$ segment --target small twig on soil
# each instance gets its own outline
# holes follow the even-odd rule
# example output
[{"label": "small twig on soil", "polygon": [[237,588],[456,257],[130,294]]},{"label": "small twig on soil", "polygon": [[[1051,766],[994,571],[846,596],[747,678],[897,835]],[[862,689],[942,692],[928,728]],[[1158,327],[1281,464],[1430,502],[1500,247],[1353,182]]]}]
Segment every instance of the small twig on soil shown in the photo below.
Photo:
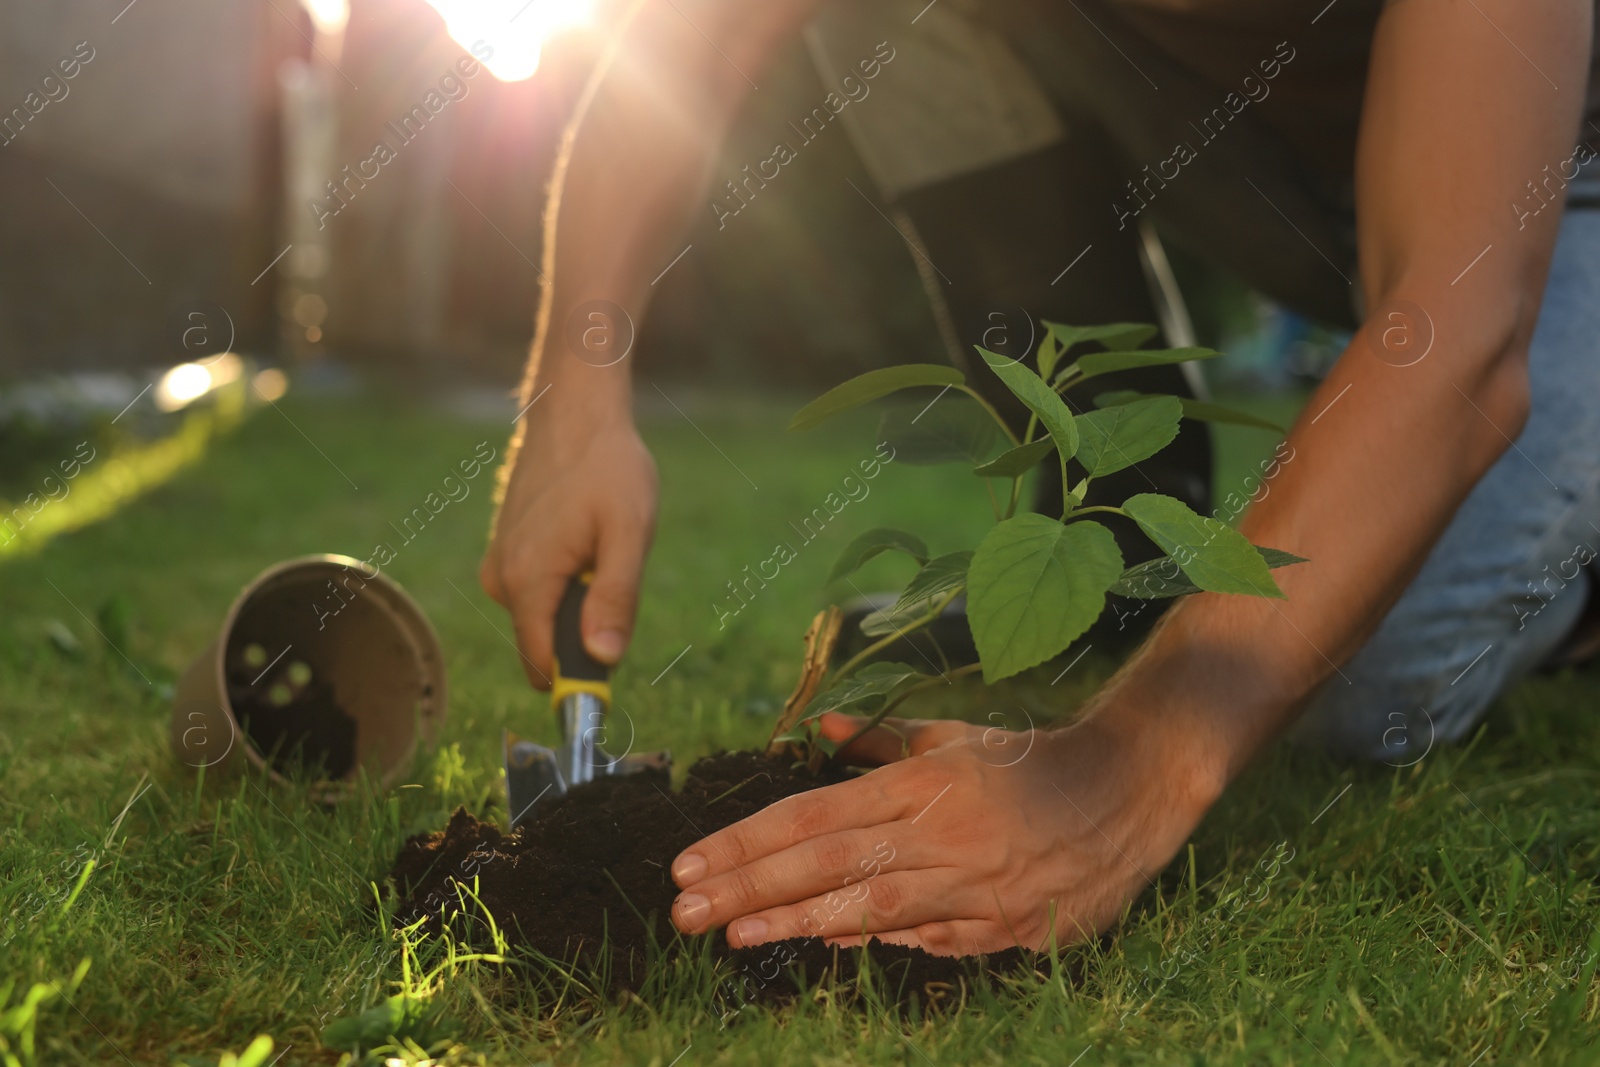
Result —
[{"label": "small twig on soil", "polygon": [[843,618],[838,606],[831,606],[814,618],[805,635],[806,649],[801,674],[794,691],[787,700],[766,746],[766,755],[775,759],[787,753],[798,759],[804,755],[797,744],[775,740],[780,736],[792,730],[800,720],[826,674],[833,649],[841,629]]},{"label": "small twig on soil", "polygon": [[709,807],[719,802],[729,796],[758,778],[765,777],[770,781],[772,777],[764,772],[761,772],[742,781],[707,802],[706,806]]}]

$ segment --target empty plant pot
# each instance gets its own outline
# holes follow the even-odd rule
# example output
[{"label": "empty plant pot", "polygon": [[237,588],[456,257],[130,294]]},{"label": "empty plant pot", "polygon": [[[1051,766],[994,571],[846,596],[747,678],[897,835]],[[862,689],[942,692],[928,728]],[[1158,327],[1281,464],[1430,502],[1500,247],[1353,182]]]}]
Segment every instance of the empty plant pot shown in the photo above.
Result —
[{"label": "empty plant pot", "polygon": [[328,784],[322,793],[333,798],[363,769],[387,788],[403,773],[421,740],[432,740],[446,713],[446,679],[438,637],[419,607],[397,584],[349,556],[323,555],[290,560],[269,568],[246,586],[229,610],[216,641],[188,667],[176,689],[170,735],[177,758],[190,767],[223,768],[241,757],[278,781],[290,776],[310,777]]}]

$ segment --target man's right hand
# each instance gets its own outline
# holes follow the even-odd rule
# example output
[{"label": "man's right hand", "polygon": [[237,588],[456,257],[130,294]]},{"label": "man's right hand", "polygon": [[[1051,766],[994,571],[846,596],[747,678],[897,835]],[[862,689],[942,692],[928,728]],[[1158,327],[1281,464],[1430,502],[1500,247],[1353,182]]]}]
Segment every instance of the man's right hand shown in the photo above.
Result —
[{"label": "man's right hand", "polygon": [[610,42],[576,111],[551,176],[545,235],[541,303],[522,402],[553,392],[530,411],[526,436],[515,456],[480,578],[487,592],[511,612],[531,682],[543,690],[551,684],[553,616],[569,578],[594,568],[581,626],[586,646],[595,659],[615,664],[631,636],[643,559],[653,534],[657,488],[655,467],[630,421],[629,366],[571,352],[567,326],[588,301],[610,302],[641,325],[654,285],[684,249],[685,234],[704,211],[718,150],[736,111],[777,48],[798,34],[821,0],[638,0],[610,24]]},{"label": "man's right hand", "polygon": [[486,592],[511,613],[529,679],[536,688],[548,690],[553,674],[553,626],[557,605],[570,578],[592,568],[594,572],[581,622],[587,652],[602,663],[616,664],[631,638],[644,558],[654,534],[658,480],[653,460],[626,414],[605,425],[571,425],[574,420],[550,413],[551,417],[532,419],[510,473],[506,491],[479,577]]}]

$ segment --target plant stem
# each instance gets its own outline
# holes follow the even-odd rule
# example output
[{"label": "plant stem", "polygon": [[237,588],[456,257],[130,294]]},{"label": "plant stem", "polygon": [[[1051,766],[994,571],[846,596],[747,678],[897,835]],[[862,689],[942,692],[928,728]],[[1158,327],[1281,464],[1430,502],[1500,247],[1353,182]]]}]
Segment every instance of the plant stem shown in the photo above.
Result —
[{"label": "plant stem", "polygon": [[836,751],[842,751],[881,724],[883,719],[914,693],[941,683],[948,684],[956,678],[967,676],[981,670],[981,663],[972,663],[948,672],[941,676],[921,682],[907,688],[877,712],[853,735],[837,747]]},{"label": "plant stem", "polygon": [[997,523],[1003,520],[998,501],[994,493],[990,478],[983,479],[993,514]]},{"label": "plant stem", "polygon": [[925,615],[868,646],[849,660],[833,673],[830,680],[835,682],[848,676],[874,655],[890,645],[895,641],[928,625],[940,616],[948,605],[964,590],[966,586],[962,585],[954,589],[942,599]]},{"label": "plant stem", "polygon": [[1020,475],[1012,479],[1012,487],[1009,505],[1005,517],[1008,519],[1014,516],[1017,509],[1020,497],[1024,476]]},{"label": "plant stem", "polygon": [[1050,386],[1059,394],[1082,379],[1081,372],[1076,371],[1077,364],[1075,362],[1061,373]]},{"label": "plant stem", "polygon": [[1015,448],[1022,444],[1010,427],[997,411],[978,391],[967,385],[961,384],[956,387],[974,399],[996,422]]},{"label": "plant stem", "polygon": [[1127,517],[1127,513],[1121,508],[1112,506],[1097,505],[1073,509],[1068,517],[1074,517],[1085,514],[1096,512],[1111,513]]}]

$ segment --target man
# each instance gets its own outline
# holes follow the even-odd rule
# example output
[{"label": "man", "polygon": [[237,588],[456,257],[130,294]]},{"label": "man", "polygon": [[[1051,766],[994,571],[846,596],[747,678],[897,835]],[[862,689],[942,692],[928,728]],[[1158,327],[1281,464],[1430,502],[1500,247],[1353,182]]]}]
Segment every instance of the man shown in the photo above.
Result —
[{"label": "man", "polygon": [[[880,71],[851,131],[897,210],[943,199],[981,214],[983,180],[1049,187],[1013,168],[1056,165],[1073,197],[1039,222],[1050,263],[1031,263],[1011,300],[1041,315],[1074,301],[1050,294],[1072,284],[1127,293],[1138,225],[1154,215],[1279,298],[1329,318],[1356,306],[1361,329],[1293,429],[1270,490],[1241,522],[1249,538],[1311,559],[1277,574],[1287,602],[1199,593],[1178,603],[1071,728],[1037,732],[1023,761],[996,759],[978,726],[912,722],[872,735],[848,754],[883,770],[782,802],[689,848],[674,863],[676,925],[692,933],[725,926],[734,946],[809,933],[852,942],[864,934],[951,954],[1082,939],[1106,928],[1172,857],[1231,779],[1269,739],[1288,729],[1338,752],[1401,763],[1465,734],[1495,694],[1562,644],[1588,600],[1584,547],[1600,543],[1600,300],[1600,220],[1563,202],[1591,151],[1576,143],[1585,125],[1593,14],[1588,0],[1315,0],[1015,0],[927,5],[861,1],[823,14],[811,33],[826,74],[853,63],[851,19],[895,17],[871,40],[939,49],[931,18],[966,20],[942,39],[988,51],[990,109],[1011,123],[948,175],[920,146],[939,143],[936,118],[962,110],[948,99],[923,113],[923,134],[897,150],[872,106],[941,84],[892,85],[899,54]],[[585,98],[552,191],[544,293],[524,401],[553,390],[525,424],[481,577],[510,612],[535,673],[549,674],[552,612],[569,574],[596,566],[583,632],[593,655],[613,663],[624,652],[654,513],[655,470],[631,423],[626,363],[598,369],[564,346],[565,323],[587,301],[608,300],[637,315],[704,199],[717,146],[766,59],[817,14],[813,0],[636,0],[612,61]],[[985,299],[969,300],[944,249],[982,250],[958,206],[914,250],[941,277],[951,332],[969,343]],[[894,851],[860,902],[819,907],[885,841]],[[855,723],[830,715],[824,732],[843,740]],[[1072,321],[1106,321],[1086,299]],[[1118,192],[1090,200],[1072,182]],[[1340,224],[1353,206],[1354,244]]]}]

